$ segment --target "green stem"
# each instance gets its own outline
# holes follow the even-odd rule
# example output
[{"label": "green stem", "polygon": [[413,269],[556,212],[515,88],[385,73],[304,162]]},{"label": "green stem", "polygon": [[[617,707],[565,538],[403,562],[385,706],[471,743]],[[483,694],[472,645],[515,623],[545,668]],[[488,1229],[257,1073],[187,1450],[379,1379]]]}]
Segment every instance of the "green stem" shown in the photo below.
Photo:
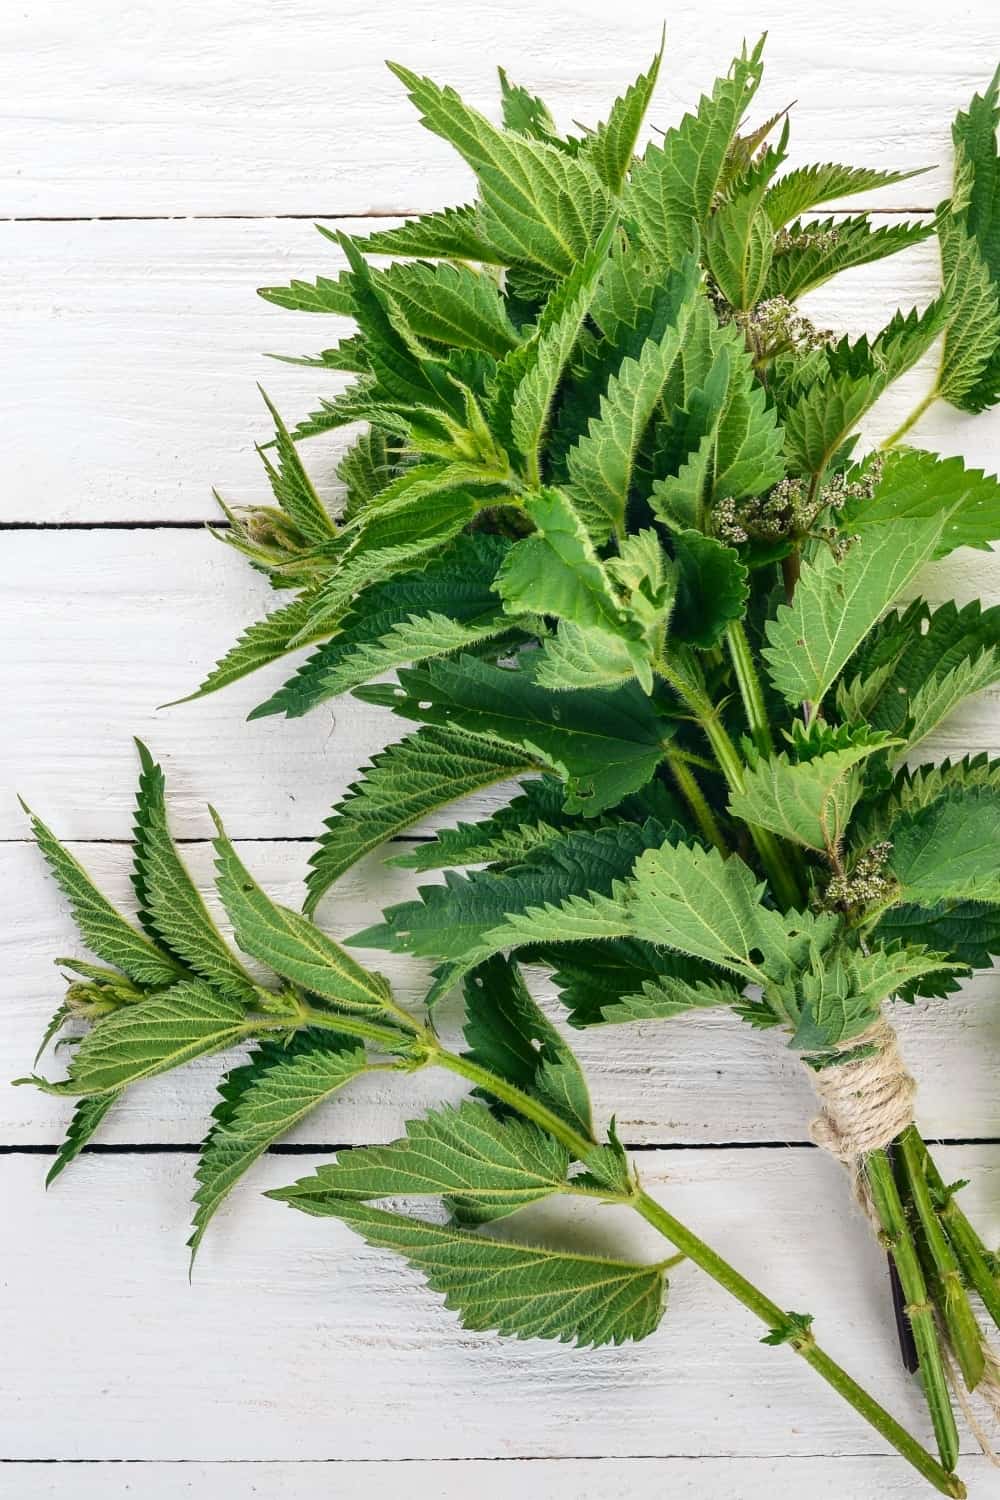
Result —
[{"label": "green stem", "polygon": [[[964,1484],[946,1470],[877,1402],[817,1345],[811,1332],[806,1330],[788,1340],[794,1350],[918,1471],[942,1494],[960,1499],[966,1494]],[[786,1326],[787,1314],[696,1235],[641,1189],[626,1201],[683,1255],[695,1264],[772,1330]],[[585,1160],[595,1143],[572,1128],[543,1104],[469,1059],[436,1047],[428,1059],[487,1091],[545,1129],[568,1148],[576,1160]]]},{"label": "green stem", "polygon": [[727,644],[741,695],[752,739],[762,755],[767,756],[773,754],[773,742],[760,679],[753,659],[753,655],[742,622],[737,620],[729,623],[726,633]]},{"label": "green stem", "polygon": [[947,1201],[938,1213],[965,1274],[978,1294],[994,1325],[1000,1329],[1000,1281],[992,1268],[992,1258],[983,1242],[953,1195],[948,1193],[940,1173],[919,1133],[915,1132],[918,1148],[922,1153],[924,1173],[932,1191]]},{"label": "green stem", "polygon": [[937,381],[933,387],[895,431],[880,445],[881,451],[885,451],[896,445],[916,424],[937,398],[938,394]]},{"label": "green stem", "polygon": [[729,849],[717,819],[692,771],[682,760],[668,752],[666,758],[669,769],[680,791],[689,805],[703,835],[724,855],[728,853]]},{"label": "green stem", "polygon": [[967,1387],[971,1391],[979,1384],[984,1368],[982,1336],[962,1281],[959,1262],[939,1219],[925,1174],[923,1157],[914,1127],[910,1126],[897,1140],[899,1167],[926,1244],[927,1253],[941,1292],[935,1300]]},{"label": "green stem", "polygon": [[875,1207],[898,1272],[919,1360],[925,1398],[929,1409],[942,1463],[949,1472],[954,1469],[958,1454],[958,1438],[934,1316],[918,1254],[912,1239],[889,1160],[884,1149],[866,1153],[863,1163]]},{"label": "green stem", "polygon": [[[672,664],[661,658],[656,662],[656,670],[670,685],[690,710],[708,739],[720,768],[731,791],[741,792],[744,788],[744,764],[721,720],[714,705],[700,689]],[[777,838],[771,831],[748,823],[747,827],[769,879],[776,899],[783,908],[802,908],[805,897]]]},{"label": "green stem", "polygon": [[[952,1496],[964,1495],[965,1487],[957,1477],[943,1469],[898,1422],[817,1345],[813,1335],[807,1329],[787,1340],[793,1349],[941,1493]],[[771,1329],[780,1328],[788,1322],[785,1312],[679,1222],[645,1192],[639,1192],[634,1206],[640,1215]]]},{"label": "green stem", "polygon": [[[408,1039],[400,1029],[381,1025],[349,1015],[324,1011],[302,1004],[299,1014],[300,1024],[321,1029],[327,1029],[368,1040],[391,1051],[399,1052]],[[407,1014],[408,1029],[414,1034],[423,1037],[424,1029]],[[272,1018],[267,1018],[269,1024]]]}]

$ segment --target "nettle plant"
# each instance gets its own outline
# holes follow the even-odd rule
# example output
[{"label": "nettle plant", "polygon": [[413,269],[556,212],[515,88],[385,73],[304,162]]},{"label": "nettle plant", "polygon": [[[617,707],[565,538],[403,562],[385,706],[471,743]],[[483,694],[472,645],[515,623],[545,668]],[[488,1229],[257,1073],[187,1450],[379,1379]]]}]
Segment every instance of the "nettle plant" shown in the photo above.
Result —
[{"label": "nettle plant", "polygon": [[[276,505],[228,512],[226,539],[293,599],[245,632],[195,695],[213,691],[307,643],[316,649],[256,714],[301,714],[347,690],[419,726],[375,758],[328,821],[310,867],[306,913],[358,859],[457,798],[525,774],[513,800],[479,823],[460,822],[391,862],[447,874],[350,941],[431,958],[437,967],[419,1018],[307,919],[270,904],[220,835],[220,889],[240,946],[280,976],[268,987],[247,975],[211,926],[168,840],[159,772],[145,760],[137,823],[137,887],[145,938],[109,909],[41,824],[38,835],[93,950],[125,977],[83,967],[55,1024],[82,1010],[93,1022],[57,1091],[83,1095],[58,1171],[129,1082],[253,1035],[261,1040],[250,1062],[228,1075],[198,1171],[196,1243],[221,1196],[270,1140],[367,1067],[441,1065],[473,1082],[482,1099],[411,1124],[406,1142],[352,1151],[280,1196],[312,1212],[333,1214],[418,1264],[471,1326],[597,1342],[648,1334],[659,1317],[666,1266],[629,1266],[525,1247],[369,1208],[369,1200],[402,1192],[443,1194],[457,1226],[482,1224],[553,1192],[630,1204],[818,1368],[945,1493],[961,1494],[950,1388],[1000,1401],[999,1373],[976,1313],[1000,1325],[999,1269],[922,1142],[886,1003],[947,996],[1000,948],[1000,764],[983,757],[921,766],[913,754],[962,700],[1000,680],[1000,608],[926,604],[914,591],[925,566],[1000,536],[1000,483],[962,464],[899,444],[932,400],[980,412],[1000,396],[1000,183],[997,80],[955,120],[955,190],[931,219],[872,229],[867,215],[816,217],[817,206],[912,175],[829,164],[786,170],[787,111],[752,130],[743,124],[761,77],[761,46],[741,55],[695,111],[635,156],[660,57],[591,132],[561,137],[545,105],[501,75],[504,127],[495,126],[450,91],[394,65],[429,128],[453,144],[477,176],[478,200],[357,240],[337,234],[348,270],[262,293],[280,306],[353,317],[358,331],[305,363],[356,377],[305,421],[262,450]],[[520,963],[548,968],[573,1026],[659,1020],[714,1006],[778,1035],[803,1058],[823,1105],[816,1138],[843,1161],[890,1258],[941,1455],[940,1468],[820,1354],[803,1315],[782,1313],[644,1194],[615,1137],[596,1136],[577,1063],[523,986]],[[943,290],[924,311],[897,312],[876,337],[837,338],[809,322],[797,299],[835,275],[938,236]],[[855,457],[859,420],[937,342],[934,384],[911,417],[872,454]],[[340,466],[346,501],[336,521],[320,501],[296,449],[299,438],[364,422]],[[457,984],[465,987],[468,1051],[446,1052],[434,1032],[434,1004]]]}]

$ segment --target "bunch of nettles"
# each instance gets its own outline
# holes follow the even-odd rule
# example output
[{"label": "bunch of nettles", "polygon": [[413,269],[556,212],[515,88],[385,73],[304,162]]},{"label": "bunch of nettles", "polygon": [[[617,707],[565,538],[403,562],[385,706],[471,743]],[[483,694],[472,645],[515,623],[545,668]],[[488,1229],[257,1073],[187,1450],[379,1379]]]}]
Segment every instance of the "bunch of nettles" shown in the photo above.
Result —
[{"label": "bunch of nettles", "polygon": [[[896,1430],[888,1435],[941,1489],[954,1495],[958,1437],[949,1390],[1000,1392],[978,1313],[1000,1326],[999,1270],[922,1142],[885,1005],[948,994],[1000,949],[1000,764],[983,756],[922,766],[913,754],[963,699],[1000,681],[1000,608],[927,604],[914,590],[928,564],[1000,536],[1000,482],[900,442],[934,399],[979,412],[1000,398],[1000,193],[998,79],[955,120],[955,189],[930,220],[872,229],[867,215],[816,217],[817,207],[912,175],[831,164],[787,170],[788,112],[751,129],[744,124],[761,76],[761,46],[742,53],[691,115],[635,155],[660,56],[591,132],[561,136],[544,103],[502,77],[502,129],[437,85],[393,64],[428,128],[454,145],[477,177],[478,199],[357,240],[337,234],[348,270],[262,293],[282,306],[354,318],[358,330],[306,363],[354,377],[290,432],[272,407],[276,437],[262,452],[276,505],[231,511],[223,537],[292,598],[241,636],[196,697],[308,644],[315,648],[256,714],[299,715],[347,690],[418,725],[374,760],[330,817],[310,866],[307,913],[354,862],[452,800],[526,775],[508,805],[478,823],[460,822],[393,862],[448,874],[350,941],[431,958],[438,965],[420,1018],[398,1008],[384,985],[303,917],[272,906],[220,835],[220,889],[240,946],[281,977],[262,989],[217,936],[168,842],[159,772],[145,760],[137,823],[137,885],[145,938],[110,910],[41,825],[40,837],[92,949],[121,973],[83,968],[56,1022],[81,1011],[94,1021],[57,1090],[83,1096],[58,1167],[75,1154],[128,1082],[255,1035],[253,1058],[228,1076],[198,1171],[196,1243],[221,1196],[270,1140],[369,1064],[366,1042],[407,1068],[438,1063],[474,1082],[483,1099],[411,1124],[406,1142],[351,1152],[282,1196],[405,1253],[473,1326],[594,1341],[644,1336],[659,1319],[664,1270],[499,1245],[473,1228],[548,1193],[580,1192],[633,1205],[816,1365],[885,1433],[887,1420],[817,1352],[804,1315],[782,1314],[643,1193],[614,1136],[596,1137],[577,1063],[523,986],[519,964],[549,969],[573,1026],[667,1019],[712,1006],[782,1035],[808,1066],[824,1104],[819,1139],[846,1161],[891,1259],[944,1470]],[[807,319],[797,299],[839,273],[934,237],[941,244],[942,292],[925,310],[898,311],[875,337],[836,338]],[[873,453],[856,458],[857,425],[888,387],[936,344],[934,384],[911,417]],[[320,501],[295,445],[300,438],[364,423],[338,469],[346,499],[337,520]],[[468,1051],[444,1052],[433,1027],[434,1004],[458,984],[466,991]],[[367,1206],[401,1192],[443,1194],[454,1222],[446,1229]]]}]

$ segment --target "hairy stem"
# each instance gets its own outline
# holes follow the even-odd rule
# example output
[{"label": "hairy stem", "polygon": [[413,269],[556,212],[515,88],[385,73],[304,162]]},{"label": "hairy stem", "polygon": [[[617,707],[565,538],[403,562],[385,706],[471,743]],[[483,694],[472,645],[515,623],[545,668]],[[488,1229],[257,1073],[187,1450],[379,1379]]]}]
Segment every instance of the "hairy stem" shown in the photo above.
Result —
[{"label": "hairy stem", "polygon": [[[807,1330],[788,1339],[793,1349],[942,1494],[959,1498],[965,1495],[964,1485],[943,1467],[877,1402],[817,1345],[811,1332]],[[645,1192],[639,1189],[629,1201],[637,1212],[678,1250],[771,1329],[779,1329],[787,1323],[787,1313]],[[585,1159],[595,1143],[572,1128],[548,1107],[469,1059],[436,1047],[428,1060],[457,1074],[516,1109],[561,1141],[578,1160]]]},{"label": "hairy stem", "polygon": [[939,1210],[939,1215],[964,1272],[979,1296],[987,1313],[996,1327],[1000,1328],[1000,1279],[995,1272],[993,1258],[958,1203],[953,1193],[949,1192],[923,1140],[914,1128],[915,1142],[922,1155],[924,1173],[932,1192],[945,1203]]},{"label": "hairy stem", "polygon": [[890,449],[903,439],[917,423],[937,398],[938,393],[936,381],[932,388],[907,417],[880,445],[882,452]]},{"label": "hairy stem", "polygon": [[733,621],[727,626],[726,638],[735,676],[739,687],[752,739],[762,755],[769,756],[773,751],[773,741],[761,683],[755,665],[751,648],[741,621]]},{"label": "hairy stem", "polygon": [[704,836],[724,855],[730,851],[716,816],[691,769],[682,760],[668,752],[666,761],[675,783],[687,802]]},{"label": "hairy stem", "polygon": [[951,1404],[932,1303],[929,1299],[923,1273],[888,1157],[884,1149],[866,1153],[864,1165],[874,1204],[898,1272],[906,1302],[906,1309],[917,1350],[925,1395],[942,1462],[946,1470],[953,1471],[958,1455],[958,1435]]},{"label": "hairy stem", "polygon": [[939,1219],[926,1177],[923,1157],[914,1127],[910,1126],[897,1141],[899,1167],[926,1244],[928,1256],[941,1291],[936,1303],[967,1388],[972,1391],[981,1379],[984,1367],[982,1336],[962,1281],[959,1262]]}]

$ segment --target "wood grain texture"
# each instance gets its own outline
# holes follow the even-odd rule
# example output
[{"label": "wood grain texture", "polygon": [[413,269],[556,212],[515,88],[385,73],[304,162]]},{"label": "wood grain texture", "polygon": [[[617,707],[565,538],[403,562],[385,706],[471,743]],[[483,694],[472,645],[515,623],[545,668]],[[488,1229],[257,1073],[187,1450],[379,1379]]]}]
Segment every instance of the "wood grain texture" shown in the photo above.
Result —
[{"label": "wood grain texture", "polygon": [[[831,1500],[911,1500],[925,1492],[895,1457],[828,1455],[822,1462],[794,1457],[678,1457],[606,1459],[516,1459],[377,1462],[325,1460],[310,1462],[163,1462],[81,1461],[58,1464],[11,1463],[6,1478],[18,1500],[119,1500],[141,1494],[145,1500],[177,1500],[181,1497],[210,1496],[217,1500],[370,1500],[377,1484],[385,1494],[405,1493],[420,1500],[498,1500],[664,1500],[772,1500],[775,1495]],[[997,1492],[997,1477],[981,1456],[964,1456],[961,1471],[979,1500]]]},{"label": "wood grain texture", "polygon": [[[496,61],[549,99],[560,124],[602,119],[613,96],[649,63],[665,16],[660,0],[609,8],[603,0],[552,0],[544,8],[491,0],[458,6],[435,0],[387,0],[382,4],[331,8],[320,0],[180,0],[167,11],[149,1],[92,0],[70,8],[56,0],[37,0],[31,7],[6,6],[0,34],[7,166],[0,183],[1,212],[13,215],[362,213],[436,207],[468,191],[468,173],[446,144],[417,131],[412,106],[382,63],[387,54],[459,88],[472,104],[496,114]],[[910,167],[937,165],[918,185],[904,184],[889,201],[932,207],[946,192],[949,119],[989,75],[998,46],[995,10],[986,0],[952,6],[946,16],[927,0],[842,0],[835,6],[789,6],[785,0],[761,0],[750,13],[740,0],[713,0],[708,26],[703,4],[681,0],[668,9],[668,58],[650,124],[668,126],[724,71],[745,34],[770,28],[767,76],[757,100],[761,119],[796,98],[795,159],[829,159],[833,141],[842,160]]]},{"label": "wood grain texture", "polygon": [[[315,408],[318,396],[335,394],[349,377],[275,362],[262,353],[311,354],[334,343],[352,326],[347,319],[283,311],[255,296],[256,287],[335,274],[345,263],[339,248],[317,235],[311,224],[287,221],[175,221],[0,224],[0,258],[11,268],[0,289],[5,335],[0,352],[0,400],[18,437],[0,497],[0,521],[43,523],[217,520],[214,487],[231,503],[256,503],[269,497],[254,446],[272,435],[255,383],[262,383],[291,423]],[[873,266],[856,268],[804,299],[803,307],[822,325],[855,335],[880,329],[898,307],[924,306],[940,288],[936,246],[928,241]],[[993,471],[1000,467],[1000,417],[968,418],[939,402],[918,427],[917,442]],[[884,438],[906,416],[929,385],[932,355],[890,390],[863,426],[866,440]],[[335,465],[350,432],[311,440],[302,451],[324,497],[336,506]],[[362,235],[380,221],[328,220],[328,224]]]},{"label": "wood grain texture", "polygon": [[[7,1293],[5,1356],[0,1373],[0,1450],[8,1457],[312,1461],[326,1459],[752,1455],[759,1458],[884,1453],[884,1446],[789,1350],[760,1344],[761,1326],[692,1266],[676,1270],[664,1327],[641,1345],[586,1352],[465,1332],[405,1264],[366,1247],[344,1225],[307,1218],[252,1193],[221,1211],[189,1285],[183,1245],[191,1163],[178,1157],[123,1156],[92,1162],[44,1196],[36,1157],[0,1159],[6,1213],[0,1232]],[[645,1185],[786,1306],[814,1312],[817,1335],[834,1356],[853,1368],[911,1428],[927,1437],[919,1394],[899,1366],[881,1255],[861,1217],[847,1209],[837,1166],[811,1153],[706,1151],[643,1156]],[[631,1214],[586,1204],[581,1211],[532,1210],[520,1225],[526,1235],[560,1235],[569,1224],[596,1249],[641,1256],[661,1255],[663,1243]],[[943,1172],[972,1171],[968,1199],[994,1236],[999,1231],[1000,1149],[943,1150]],[[280,1185],[313,1169],[316,1158],[267,1158],[263,1184]]]},{"label": "wood grain texture", "polygon": [[[661,1022],[568,1032],[588,1073],[599,1118],[615,1115],[623,1140],[640,1144],[804,1141],[815,1104],[806,1074],[780,1035],[755,1032],[729,1015],[709,1012]],[[1000,1136],[1000,1098],[995,1083],[1000,1053],[1000,972],[979,974],[957,997],[895,1008],[907,1060],[920,1081],[919,1119],[931,1138]],[[0,844],[0,899],[11,918],[0,938],[0,960],[9,985],[1,1048],[9,1077],[27,1071],[45,1024],[63,992],[54,956],[80,952],[71,919],[36,850],[27,844]],[[428,1072],[382,1082],[378,1076],[358,1082],[298,1127],[288,1140],[301,1143],[362,1142],[394,1138],[407,1118],[438,1100],[457,1100],[465,1088],[446,1074]],[[223,1061],[209,1058],[130,1090],[108,1118],[97,1139],[102,1142],[190,1143],[204,1135]],[[319,918],[333,935],[344,937],[377,919],[381,907],[411,894],[417,881],[406,871],[388,869],[373,855],[343,878],[325,902]],[[57,1141],[69,1117],[70,1103],[26,1088],[0,1090],[0,1141],[21,1145]],[[285,904],[300,905],[307,845],[253,841],[239,845],[242,857],[263,885]],[[108,895],[132,909],[125,845],[72,845]],[[368,953],[367,959],[388,975],[401,999],[415,1004],[428,984],[429,965],[410,956]],[[224,927],[211,882],[211,851],[206,844],[184,846],[190,868]],[[461,1014],[457,996],[439,1011],[439,1022],[450,1039],[458,1040]],[[559,1021],[564,1014],[543,974],[532,975],[532,986]],[[59,1054],[46,1059],[45,1073],[61,1076]],[[99,1173],[103,1164],[91,1161],[85,1171]]]}]

